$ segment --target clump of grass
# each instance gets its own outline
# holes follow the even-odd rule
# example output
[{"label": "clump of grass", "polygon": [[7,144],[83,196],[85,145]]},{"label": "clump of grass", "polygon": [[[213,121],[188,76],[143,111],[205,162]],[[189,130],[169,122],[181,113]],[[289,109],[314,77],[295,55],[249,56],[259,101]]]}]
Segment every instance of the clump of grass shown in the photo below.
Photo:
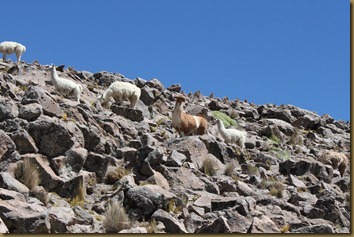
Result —
[{"label": "clump of grass", "polygon": [[85,191],[86,193],[85,187],[84,187],[82,182],[80,182],[79,185],[78,194],[77,192],[76,196],[69,200],[67,201],[69,202],[71,206],[79,206],[84,207],[85,197]]},{"label": "clump of grass", "polygon": [[202,168],[203,173],[209,176],[211,176],[215,175],[217,170],[216,169],[215,167],[216,165],[214,160],[208,157],[203,161]]},{"label": "clump of grass", "polygon": [[147,228],[147,233],[157,233],[158,231],[157,227],[157,223],[155,219],[156,218],[152,218],[152,220],[150,222],[148,227]]},{"label": "clump of grass", "polygon": [[290,138],[289,142],[293,145],[298,145],[302,146],[303,144],[303,137],[302,137],[298,128],[295,128],[295,130],[291,137]]},{"label": "clump of grass", "polygon": [[287,224],[285,225],[284,226],[280,228],[280,232],[283,233],[289,232],[291,225]]},{"label": "clump of grass", "polygon": [[279,159],[286,160],[290,159],[290,154],[288,152],[276,147],[272,147],[270,150],[270,152],[271,152]]},{"label": "clump of grass", "polygon": [[233,160],[227,164],[225,168],[224,174],[231,177],[232,176],[234,171],[236,167],[236,162]]},{"label": "clump of grass", "polygon": [[117,169],[107,171],[107,172],[104,179],[106,184],[113,184],[117,181],[119,180],[126,175],[128,175],[131,171],[126,169],[124,166],[120,166],[120,167],[115,168]]},{"label": "clump of grass", "polygon": [[221,120],[223,123],[225,127],[227,127],[231,125],[237,128],[238,126],[237,122],[230,117],[226,114],[222,112],[218,111],[213,111],[211,112],[214,117]]},{"label": "clump of grass", "polygon": [[32,158],[24,158],[22,162],[17,163],[17,166],[15,170],[15,178],[25,185],[26,186],[31,190],[35,187],[40,183],[40,179],[39,170],[35,163],[30,159]]},{"label": "clump of grass", "polygon": [[67,121],[68,120],[68,116],[67,113],[63,113],[62,117],[63,121]]},{"label": "clump of grass", "polygon": [[270,141],[276,144],[280,144],[281,143],[281,139],[275,135],[273,133],[269,138]]},{"label": "clump of grass", "polygon": [[270,195],[275,196],[279,198],[280,198],[283,196],[283,192],[285,189],[285,185],[278,181],[273,178],[268,178],[270,179],[265,179],[261,181],[261,182],[258,186],[259,188],[264,189],[268,189]]},{"label": "clump of grass", "polygon": [[259,171],[257,167],[253,165],[247,164],[249,165],[244,165],[242,166],[243,172],[251,176],[254,175],[258,175],[259,173]]},{"label": "clump of grass", "polygon": [[132,224],[124,208],[119,202],[115,200],[113,201],[109,201],[109,205],[108,203],[107,209],[104,216],[105,218],[103,221],[103,226],[105,229],[107,234],[108,233],[117,233],[122,230],[125,229],[129,228],[133,225]]}]

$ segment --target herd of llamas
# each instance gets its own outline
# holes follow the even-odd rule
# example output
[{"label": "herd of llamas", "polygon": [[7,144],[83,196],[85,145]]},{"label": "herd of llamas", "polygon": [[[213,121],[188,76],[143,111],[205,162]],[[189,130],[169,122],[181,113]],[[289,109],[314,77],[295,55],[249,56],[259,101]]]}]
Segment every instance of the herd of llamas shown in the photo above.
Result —
[{"label": "herd of llamas", "polygon": [[[172,115],[172,126],[177,132],[181,136],[200,135],[207,134],[208,122],[206,118],[202,114],[192,115],[187,113],[182,109],[186,99],[183,95],[176,95],[174,98],[176,102]],[[133,84],[128,82],[114,81],[103,94],[98,97],[99,101],[104,108],[109,109],[110,107],[110,98],[112,97],[117,103],[128,99],[133,110],[135,108],[141,94],[141,89]],[[79,103],[82,90],[82,85],[68,79],[59,77],[55,67],[53,64],[45,69],[51,73],[51,78],[54,86],[57,91],[64,96],[69,96]],[[237,144],[240,148],[244,152],[247,133],[233,128],[226,128],[220,119],[216,119],[216,122],[219,133],[227,144]],[[334,169],[338,169],[342,178],[349,163],[348,157],[344,154],[339,152],[324,150],[319,155],[318,160],[327,165],[331,165]],[[17,62],[20,62],[22,54],[26,51],[26,47],[20,43],[9,41],[0,42],[0,51],[3,56],[3,61],[7,60],[5,56],[15,53],[17,58]]]}]

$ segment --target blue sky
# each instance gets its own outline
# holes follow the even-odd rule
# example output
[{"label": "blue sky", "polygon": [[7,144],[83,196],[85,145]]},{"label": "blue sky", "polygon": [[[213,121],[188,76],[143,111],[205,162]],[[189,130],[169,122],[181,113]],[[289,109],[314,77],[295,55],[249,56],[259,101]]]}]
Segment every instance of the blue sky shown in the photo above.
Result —
[{"label": "blue sky", "polygon": [[183,91],[190,92],[201,90],[202,94],[208,96],[213,92],[215,96],[244,99],[259,105],[268,103],[283,104],[290,104],[322,114],[328,114],[338,120],[350,120],[350,12],[348,0],[171,0],[88,0],[82,1],[12,0],[1,3],[3,7],[10,10],[2,11],[2,19],[0,41],[10,40],[20,42],[28,48],[22,59],[29,63],[37,59],[42,64],[51,64],[71,66],[77,70],[118,72],[131,79],[139,77],[149,80],[157,77],[166,87],[180,82]]}]

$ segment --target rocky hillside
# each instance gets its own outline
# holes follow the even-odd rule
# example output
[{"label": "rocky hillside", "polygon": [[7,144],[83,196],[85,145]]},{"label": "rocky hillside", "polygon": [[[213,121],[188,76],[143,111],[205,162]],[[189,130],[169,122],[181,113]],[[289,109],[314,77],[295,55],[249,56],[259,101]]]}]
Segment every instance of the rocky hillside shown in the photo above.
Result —
[{"label": "rocky hillside", "polygon": [[[337,151],[350,156],[350,123],[335,120],[328,115],[320,116],[313,112],[290,105],[257,105],[244,101],[215,98],[197,93],[187,95],[185,110],[192,114],[204,113],[209,121],[208,135],[177,138],[175,130],[171,126],[171,118],[174,105],[173,95],[183,93],[181,85],[170,85],[166,88],[158,79],[146,80],[139,78],[129,80],[119,73],[78,71],[72,68],[58,67],[58,75],[82,83],[83,91],[80,104],[57,93],[44,66],[35,62],[31,64],[23,62],[17,66],[9,61],[0,63],[0,233],[104,233],[108,232],[135,233],[344,233],[350,232],[350,166],[346,169],[342,178],[338,169],[318,161],[320,153],[326,150]],[[128,100],[119,104],[113,103],[110,109],[104,109],[97,101],[97,97],[115,80],[131,81],[143,90],[136,109],[130,109]],[[213,117],[222,117],[240,130],[247,131],[246,148],[243,152],[235,144],[226,144],[219,133]]]}]

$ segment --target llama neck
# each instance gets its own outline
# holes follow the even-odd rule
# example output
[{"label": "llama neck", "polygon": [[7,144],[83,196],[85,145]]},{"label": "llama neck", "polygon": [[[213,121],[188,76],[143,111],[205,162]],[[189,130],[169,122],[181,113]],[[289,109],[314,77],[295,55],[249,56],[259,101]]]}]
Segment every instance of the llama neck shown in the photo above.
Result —
[{"label": "llama neck", "polygon": [[225,132],[225,128],[223,124],[224,123],[220,121],[219,123],[218,121],[218,128],[221,133],[224,133]]},{"label": "llama neck", "polygon": [[51,71],[51,75],[53,83],[56,84],[58,83],[58,75],[56,70],[54,66]]},{"label": "llama neck", "polygon": [[176,101],[175,108],[173,112],[173,116],[181,116],[181,115],[183,111],[182,106],[183,108],[183,103],[181,102]]}]

